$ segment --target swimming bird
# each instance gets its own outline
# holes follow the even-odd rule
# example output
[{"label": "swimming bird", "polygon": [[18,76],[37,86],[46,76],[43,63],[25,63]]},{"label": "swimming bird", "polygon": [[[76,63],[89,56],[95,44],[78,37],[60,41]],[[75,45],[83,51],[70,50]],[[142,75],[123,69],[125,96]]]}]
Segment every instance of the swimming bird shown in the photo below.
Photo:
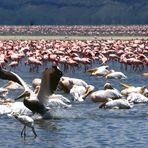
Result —
[{"label": "swimming bird", "polygon": [[108,99],[108,100],[100,105],[99,108],[112,109],[129,109],[133,107],[128,101],[129,100],[123,99],[115,99],[117,100]]},{"label": "swimming bird", "polygon": [[106,83],[104,86],[104,90],[100,90],[93,92],[90,96],[91,100],[94,102],[106,102],[108,98],[114,99],[118,99],[123,97],[120,92],[116,89],[112,87],[110,83]]},{"label": "swimming bird", "polygon": [[109,68],[108,70],[109,66],[102,66],[94,68],[87,70],[87,73],[88,71],[91,75],[96,76],[101,76],[105,75],[109,72]]},{"label": "swimming bird", "polygon": [[94,88],[94,86],[90,85],[87,84],[84,80],[76,78],[64,77],[63,76],[60,80],[59,85],[59,89],[61,89],[66,93],[70,93],[71,97],[72,100],[75,101],[81,102],[84,101],[87,96],[92,92],[93,92]]},{"label": "swimming bird", "polygon": [[17,82],[9,81],[2,87],[8,90],[22,89],[24,88],[19,84]]},{"label": "swimming bird", "polygon": [[24,115],[19,115],[18,113],[12,112],[12,116],[14,116],[18,121],[24,125],[24,127],[21,132],[21,136],[25,135],[24,136],[25,139],[26,135],[26,127],[30,127],[31,128],[33,133],[36,139],[37,135],[35,131],[34,125],[34,121],[31,117]]},{"label": "swimming bird", "polygon": [[67,77],[64,76],[60,79],[58,87],[59,89],[64,91],[65,93],[69,93],[71,88],[74,86],[72,85],[83,86],[86,88],[88,87],[88,85],[84,80],[77,78],[75,78]]},{"label": "swimming bird", "polygon": [[136,103],[148,103],[148,98],[141,94],[136,92],[132,92],[128,95],[127,99],[129,102]]},{"label": "swimming bird", "polygon": [[121,72],[116,71],[112,70],[111,69],[108,73],[103,76],[104,77],[108,79],[127,79],[127,76]]},{"label": "swimming bird", "polygon": [[79,102],[83,102],[88,95],[94,90],[94,86],[90,85],[86,88],[84,86],[74,85],[73,86],[70,91],[70,94],[73,101]]},{"label": "swimming bird", "polygon": [[125,87],[125,89],[121,90],[121,94],[128,96],[130,93],[135,92],[146,95],[146,94],[148,91],[145,85],[141,87],[137,87],[123,83],[120,83],[121,86]]}]

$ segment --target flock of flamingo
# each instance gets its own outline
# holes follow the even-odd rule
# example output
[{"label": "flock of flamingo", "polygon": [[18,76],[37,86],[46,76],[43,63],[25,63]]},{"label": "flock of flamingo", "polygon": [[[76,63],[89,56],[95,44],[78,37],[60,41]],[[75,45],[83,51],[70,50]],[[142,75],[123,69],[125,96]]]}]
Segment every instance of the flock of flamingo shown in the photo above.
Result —
[{"label": "flock of flamingo", "polygon": [[90,26],[83,26],[79,25],[67,26],[62,26],[50,25],[38,26],[32,25],[34,26],[0,26],[0,35],[34,35],[55,36],[95,36],[147,36],[148,34],[148,25],[132,25],[128,26],[124,25],[108,25]]},{"label": "flock of flamingo", "polygon": [[22,60],[23,59],[26,66],[29,65],[31,71],[37,70],[40,66],[49,62],[52,63],[56,63],[60,65],[64,70],[78,68],[84,65],[86,71],[90,67],[92,67],[93,62],[97,62],[101,64],[105,64],[111,61],[116,61],[123,65],[126,71],[128,67],[134,71],[143,70],[144,66],[148,66],[148,41],[145,39],[139,39],[125,40],[121,39],[115,40],[112,39],[108,40],[47,40],[41,39],[43,40],[0,40],[0,63],[1,67],[17,67]]},{"label": "flock of flamingo", "polygon": [[[84,72],[89,74],[94,77],[97,76],[108,79],[129,79],[123,72],[112,70],[108,64],[111,61],[120,63],[122,67],[126,70],[140,71],[147,67],[148,63],[148,39],[133,39],[129,40],[121,39],[113,40],[115,39],[91,40],[69,40],[66,38],[63,40],[56,39],[52,40],[47,40],[43,39],[39,40],[0,40],[0,79],[8,80],[8,83],[0,87],[0,114],[6,114],[9,116],[14,117],[21,122],[24,126],[20,135],[26,137],[26,128],[27,126],[31,128],[35,137],[37,137],[34,126],[34,119],[49,119],[54,118],[54,111],[58,108],[63,108],[65,109],[73,107],[73,103],[76,102],[80,103],[85,102],[88,97],[93,103],[98,103],[100,109],[129,109],[133,108],[135,103],[148,103],[148,90],[146,86],[138,87],[121,83],[119,84],[125,88],[121,91],[115,88],[109,83],[105,83],[102,90],[98,90],[92,85],[88,84],[82,79],[67,77],[62,72],[72,70],[81,69],[84,67],[85,71]],[[35,78],[32,82],[32,86],[28,85],[18,74],[14,72],[16,67],[22,64],[29,67],[30,72],[38,71],[40,66],[44,66],[48,64],[53,65],[43,70],[41,78]],[[9,91],[18,89],[23,93],[15,98],[8,98]],[[100,65],[97,67],[93,67],[94,63]],[[145,76],[148,76],[148,73],[144,73]],[[17,101],[21,99],[24,101]]]}]

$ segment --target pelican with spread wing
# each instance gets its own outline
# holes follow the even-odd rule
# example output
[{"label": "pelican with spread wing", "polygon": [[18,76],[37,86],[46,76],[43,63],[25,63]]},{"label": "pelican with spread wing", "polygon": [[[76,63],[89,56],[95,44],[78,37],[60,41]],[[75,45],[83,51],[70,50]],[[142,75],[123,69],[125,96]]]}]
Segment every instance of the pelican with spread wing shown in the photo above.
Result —
[{"label": "pelican with spread wing", "polygon": [[24,98],[23,102],[25,106],[29,109],[34,113],[39,113],[40,115],[44,115],[48,110],[47,105],[51,95],[53,94],[56,89],[60,79],[62,77],[62,73],[58,67],[56,66],[52,66],[51,68],[47,68],[43,71],[42,75],[41,84],[39,91],[37,94],[33,92],[22,78],[15,73],[10,71],[7,71],[1,68],[0,69],[0,78],[3,79],[7,80],[11,80],[18,83],[23,86],[24,90],[24,92],[14,100],[17,100],[21,98]]}]

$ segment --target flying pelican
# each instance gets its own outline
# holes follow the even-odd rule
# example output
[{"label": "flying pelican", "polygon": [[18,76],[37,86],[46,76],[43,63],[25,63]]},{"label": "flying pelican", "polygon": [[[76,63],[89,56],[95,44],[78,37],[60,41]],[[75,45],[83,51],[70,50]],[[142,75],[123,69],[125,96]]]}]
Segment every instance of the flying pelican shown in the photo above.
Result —
[{"label": "flying pelican", "polygon": [[9,71],[3,70],[1,67],[0,72],[3,75],[0,75],[1,80],[2,79],[5,79],[14,81],[18,83],[24,87],[24,92],[18,97],[15,99],[17,100],[21,98],[24,98],[23,102],[25,106],[29,109],[34,113],[38,113],[42,115],[44,115],[48,110],[48,108],[46,108],[47,104],[48,104],[49,96],[53,94],[56,89],[57,86],[60,79],[62,75],[62,73],[58,67],[56,66],[52,66],[51,68],[47,68],[43,71],[42,76],[41,84],[39,92],[36,94],[32,91],[21,77],[14,73]]}]

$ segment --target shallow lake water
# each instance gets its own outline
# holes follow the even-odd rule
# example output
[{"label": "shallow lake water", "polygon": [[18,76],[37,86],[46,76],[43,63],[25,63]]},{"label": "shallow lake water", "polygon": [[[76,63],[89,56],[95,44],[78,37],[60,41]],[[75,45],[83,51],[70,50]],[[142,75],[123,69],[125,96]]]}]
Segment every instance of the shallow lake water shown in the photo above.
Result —
[{"label": "shallow lake water", "polygon": [[[132,109],[126,110],[111,110],[99,109],[99,103],[93,103],[88,96],[84,103],[72,103],[72,108],[68,109],[60,109],[56,111],[56,119],[44,120],[39,120],[35,121],[35,127],[38,137],[34,139],[31,129],[27,129],[27,136],[24,140],[20,135],[23,125],[14,119],[5,115],[0,115],[0,147],[10,148],[11,147],[18,148],[22,147],[29,148],[35,148],[39,147],[46,148],[83,148],[116,147],[147,147],[148,135],[148,104],[136,104]],[[109,81],[117,89],[121,90],[124,88],[118,83],[122,82],[136,86],[140,86],[147,85],[148,79],[142,75],[143,72],[148,70],[147,66],[143,71],[134,72],[129,69],[125,72],[125,68],[118,63],[114,62],[115,63],[109,63],[110,69],[115,69],[115,70],[124,72],[129,78],[125,80],[109,80],[95,76],[91,76],[84,70],[84,66],[82,66],[78,69],[65,71],[63,76],[68,76],[78,78],[85,80],[89,84],[95,85],[95,90],[102,89],[104,84]],[[24,66],[21,62],[18,67],[12,70],[21,76],[27,83],[31,85],[32,80],[37,77],[41,77],[41,73],[44,68],[49,67],[50,64],[44,65],[40,67],[38,72],[29,72],[29,67]],[[16,94],[19,94],[19,91],[11,92],[8,94],[11,98],[15,98]],[[91,67],[101,66],[99,63],[94,63]],[[0,80],[0,86],[6,82],[1,80]]]}]

